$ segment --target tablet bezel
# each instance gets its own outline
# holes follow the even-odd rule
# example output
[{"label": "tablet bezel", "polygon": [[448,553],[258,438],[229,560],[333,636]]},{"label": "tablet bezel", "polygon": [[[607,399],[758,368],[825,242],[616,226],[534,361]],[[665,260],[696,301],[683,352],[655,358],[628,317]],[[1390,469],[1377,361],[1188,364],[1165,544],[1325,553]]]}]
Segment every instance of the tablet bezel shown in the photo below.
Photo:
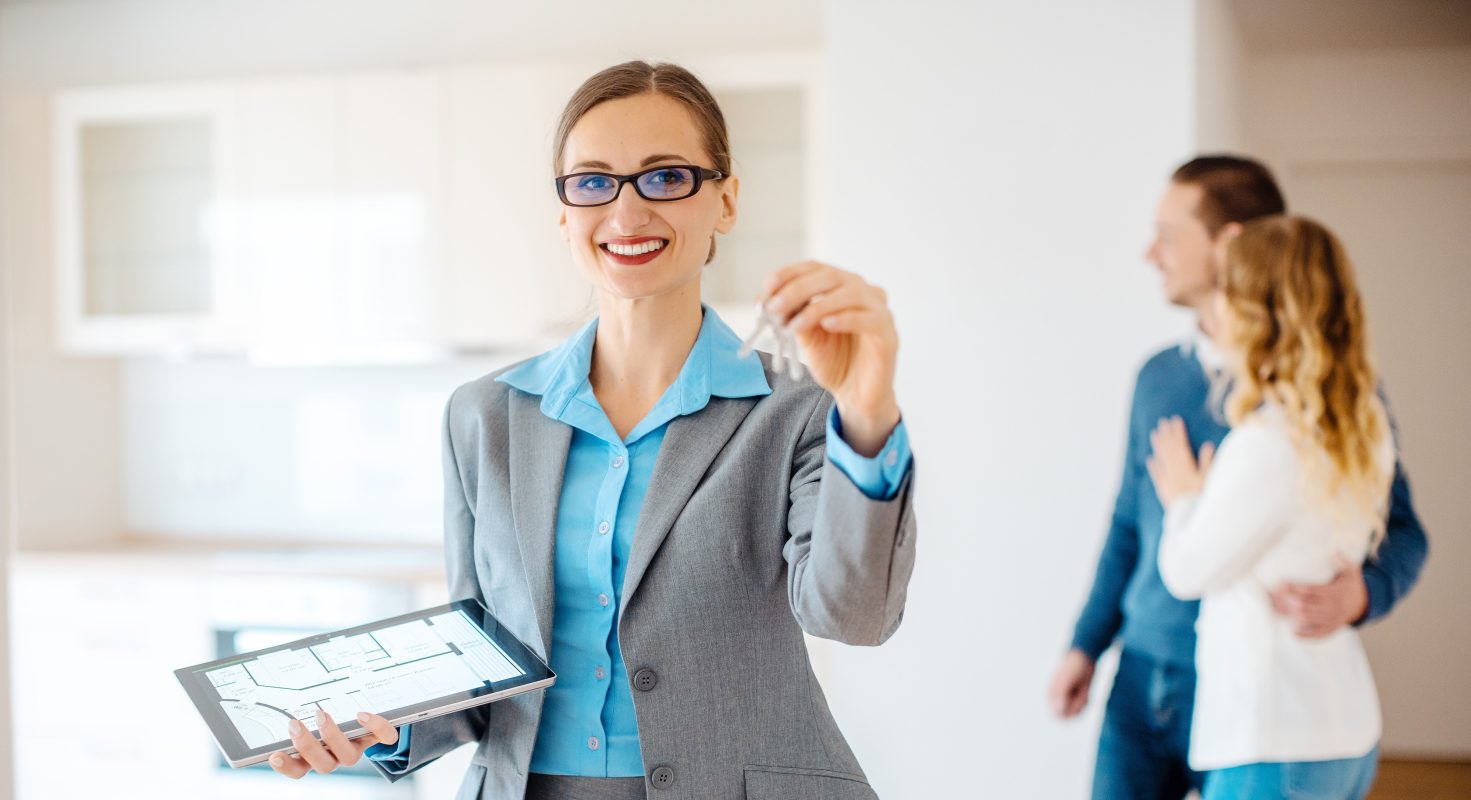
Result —
[{"label": "tablet bezel", "polygon": [[[389,709],[379,713],[396,726],[424,720],[552,685],[556,677],[546,662],[509,631],[477,600],[466,599],[348,628],[315,635],[269,647],[175,670],[176,677],[210,730],[227,763],[236,768],[263,762],[276,752],[296,753],[290,738],[256,748],[249,748],[220,704],[218,692],[206,676],[207,672],[278,651],[303,648],[341,637],[356,635],[460,610],[523,671],[522,675],[468,691],[455,693],[404,708]],[[335,720],[348,738],[358,738],[368,733],[355,719]]]}]

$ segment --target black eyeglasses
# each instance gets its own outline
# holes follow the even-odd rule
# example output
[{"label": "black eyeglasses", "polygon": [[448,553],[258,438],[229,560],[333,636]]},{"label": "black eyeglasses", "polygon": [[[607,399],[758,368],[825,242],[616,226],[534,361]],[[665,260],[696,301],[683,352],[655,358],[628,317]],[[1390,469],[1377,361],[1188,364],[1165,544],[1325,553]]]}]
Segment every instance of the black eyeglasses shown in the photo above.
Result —
[{"label": "black eyeglasses", "polygon": [[632,183],[639,196],[649,201],[672,201],[687,198],[697,193],[705,180],[719,180],[727,177],[723,172],[690,165],[666,165],[654,167],[631,175],[622,175],[600,172],[580,172],[557,177],[555,183],[559,198],[566,206],[589,207],[607,204],[616,200],[624,184]]}]

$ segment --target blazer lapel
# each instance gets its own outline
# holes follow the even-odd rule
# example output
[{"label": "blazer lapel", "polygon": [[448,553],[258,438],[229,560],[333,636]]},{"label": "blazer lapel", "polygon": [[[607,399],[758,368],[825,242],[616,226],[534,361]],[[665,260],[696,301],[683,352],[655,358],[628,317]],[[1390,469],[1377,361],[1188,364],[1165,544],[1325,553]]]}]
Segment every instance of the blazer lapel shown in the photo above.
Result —
[{"label": "blazer lapel", "polygon": [[715,396],[702,411],[671,420],[660,448],[632,543],[623,587],[620,619],[637,589],[650,563],[713,461],[760,398],[724,398]]},{"label": "blazer lapel", "polygon": [[540,410],[540,397],[512,390],[508,441],[509,449],[510,495],[512,516],[539,629],[544,647],[541,656],[546,657],[550,652],[554,598],[554,565],[556,516],[572,432],[572,427],[545,416]]}]

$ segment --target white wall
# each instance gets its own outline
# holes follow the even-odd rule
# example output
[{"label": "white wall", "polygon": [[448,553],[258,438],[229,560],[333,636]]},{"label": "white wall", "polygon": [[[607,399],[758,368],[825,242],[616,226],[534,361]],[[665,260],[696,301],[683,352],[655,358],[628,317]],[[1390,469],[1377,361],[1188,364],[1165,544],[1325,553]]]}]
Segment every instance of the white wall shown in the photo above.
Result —
[{"label": "white wall", "polygon": [[10,273],[9,295],[3,311],[10,332],[9,352],[12,362],[13,454],[19,466],[15,474],[15,535],[22,546],[44,543],[49,547],[101,540],[119,529],[122,505],[118,367],[115,361],[61,357],[55,349],[55,279],[52,267],[52,195],[50,188],[49,102],[46,93],[5,84],[0,90],[0,188],[6,200],[0,255]]},{"label": "white wall", "polygon": [[1191,7],[1171,0],[1102,4],[1082,2],[908,4],[833,2],[827,5],[831,142],[828,235],[818,254],[888,287],[902,335],[899,397],[913,434],[918,481],[918,559],[904,624],[888,645],[871,650],[841,648],[831,654],[828,696],[881,796],[888,798],[966,797],[1055,798],[1087,796],[1100,706],[1111,678],[1102,674],[1089,715],[1072,725],[1053,721],[1044,704],[1045,683],[1065,647],[1091,579],[1120,475],[1128,400],[1136,368],[1153,349],[1188,330],[1188,321],[1164,305],[1154,271],[1142,261],[1157,196],[1174,166],[1193,153]]},{"label": "white wall", "polygon": [[141,360],[125,364],[122,383],[124,498],[122,529],[130,533],[181,538],[246,539],[255,538],[438,543],[441,539],[442,476],[438,469],[443,407],[454,387],[526,355],[509,353],[493,358],[459,359],[423,365],[369,366],[256,367],[232,360],[181,363]]},{"label": "white wall", "polygon": [[1368,310],[1372,342],[1399,426],[1402,452],[1418,510],[1430,536],[1431,554],[1420,582],[1407,602],[1364,636],[1379,687],[1385,718],[1384,751],[1404,756],[1471,758],[1471,690],[1465,682],[1466,665],[1471,659],[1471,629],[1464,616],[1471,605],[1471,541],[1462,534],[1471,509],[1463,484],[1471,469],[1471,417],[1466,413],[1471,377],[1464,368],[1471,354],[1471,320],[1464,310],[1471,293],[1471,131],[1471,48],[1326,52],[1251,57],[1248,62],[1245,107],[1249,142],[1277,170],[1291,209],[1320,219],[1341,236],[1356,266]]}]

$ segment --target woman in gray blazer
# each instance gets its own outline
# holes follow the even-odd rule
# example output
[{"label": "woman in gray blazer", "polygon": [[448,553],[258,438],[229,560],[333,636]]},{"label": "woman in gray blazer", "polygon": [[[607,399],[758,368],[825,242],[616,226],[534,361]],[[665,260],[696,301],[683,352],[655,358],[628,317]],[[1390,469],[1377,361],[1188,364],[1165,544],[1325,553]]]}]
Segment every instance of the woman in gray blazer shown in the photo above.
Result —
[{"label": "woman in gray blazer", "polygon": [[552,688],[396,729],[375,715],[359,717],[372,734],[350,742],[327,716],[318,720],[322,741],[298,727],[292,740],[300,754],[273,757],[273,768],[292,778],[369,758],[394,781],[466,742],[477,746],[461,798],[873,798],[874,794],[833,719],[809,663],[803,633],[853,644],[878,645],[900,622],[914,558],[911,458],[894,391],[897,335],[884,293],[850,272],[812,262],[785,267],[768,278],[761,304],[792,334],[806,356],[813,379],[795,379],[764,354],[744,355],[739,340],[700,299],[700,274],[736,220],[738,192],[722,113],[702,83],[677,65],[629,62],[591,76],[568,103],[555,142],[556,189],[564,205],[559,224],[577,266],[596,289],[599,317],[555,350],[461,386],[448,402],[444,423],[446,557],[452,598],[475,598],[549,661],[560,677]]}]

